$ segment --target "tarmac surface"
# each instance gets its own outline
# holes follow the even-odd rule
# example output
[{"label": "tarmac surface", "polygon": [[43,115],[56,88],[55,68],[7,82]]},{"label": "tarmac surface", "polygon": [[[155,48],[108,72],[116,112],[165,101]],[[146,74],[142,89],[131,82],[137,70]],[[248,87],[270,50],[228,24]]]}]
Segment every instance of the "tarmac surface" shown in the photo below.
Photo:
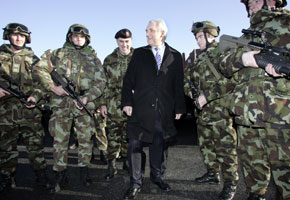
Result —
[{"label": "tarmac surface", "polygon": [[[194,122],[192,118],[185,118],[180,121],[175,123],[178,131],[177,140],[174,145],[169,148],[169,153],[165,181],[170,185],[172,190],[168,192],[161,191],[157,186],[152,183],[149,178],[148,148],[144,149],[147,155],[146,169],[144,183],[141,191],[138,195],[136,199],[141,200],[213,200],[217,198],[224,184],[217,185],[197,184],[193,180],[206,172],[197,143],[197,139]],[[95,157],[90,167],[90,174],[93,180],[93,184],[88,187],[84,187],[79,181],[79,172],[77,166],[77,150],[69,150],[69,166],[68,170],[69,176],[69,184],[65,189],[55,194],[50,194],[45,188],[38,188],[34,186],[35,177],[27,159],[26,148],[20,143],[18,147],[20,154],[18,161],[18,166],[16,176],[16,181],[17,187],[5,193],[0,195],[0,200],[94,200],[121,200],[129,185],[129,177],[127,172],[122,170],[122,162],[117,162],[119,172],[113,180],[109,182],[105,181],[104,177],[106,173],[107,166],[101,163],[99,159],[99,151],[95,149]],[[51,175],[52,175],[52,138],[47,134],[45,138],[45,155]],[[240,179],[237,192],[234,200],[245,200],[249,196],[246,192],[241,172],[239,169]],[[271,200],[275,199],[275,188],[272,181],[266,195],[267,200]]]}]

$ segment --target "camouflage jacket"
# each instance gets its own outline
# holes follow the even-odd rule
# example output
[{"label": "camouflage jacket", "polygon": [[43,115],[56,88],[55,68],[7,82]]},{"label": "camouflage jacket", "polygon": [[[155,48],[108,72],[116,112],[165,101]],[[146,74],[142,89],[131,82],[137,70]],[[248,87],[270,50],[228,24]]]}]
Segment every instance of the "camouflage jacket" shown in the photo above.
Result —
[{"label": "camouflage jacket", "polygon": [[[30,48],[26,47],[21,52],[15,53],[11,50],[10,45],[5,44],[0,47],[0,80],[9,84],[11,88],[21,93],[26,96],[32,96],[38,101],[43,97],[44,93],[42,90],[40,83],[36,81],[33,71],[33,68],[35,68],[35,63],[39,61],[38,57],[34,53]],[[0,110],[1,116],[8,115],[8,113],[12,113],[12,119],[11,116],[1,117],[1,123],[5,120],[4,124],[12,123],[11,119],[12,120],[18,120],[22,118],[32,119],[41,112],[37,109],[28,109],[15,97],[11,95],[0,98]]]},{"label": "camouflage jacket", "polygon": [[[258,68],[244,67],[241,58],[243,53],[250,50],[247,48],[240,48],[228,51],[223,53],[221,61],[220,70],[227,76],[232,76],[238,83],[234,92],[231,104],[232,111],[236,116],[236,123],[249,126],[257,127],[286,128],[290,128],[290,80],[283,77],[275,78],[269,75],[262,69]],[[252,16],[250,21],[251,25],[250,30],[265,31],[266,33],[266,38],[273,46],[290,48],[290,16],[288,10],[276,10],[274,11],[262,9]],[[260,43],[262,42],[260,38],[254,38],[254,41]]]},{"label": "camouflage jacket", "polygon": [[207,49],[207,50],[202,52],[197,58],[194,62],[194,66],[190,72],[190,74],[186,72],[188,78],[194,85],[200,94],[206,97],[208,103],[224,96],[228,93],[233,90],[233,85],[230,79],[224,77],[217,69],[219,64],[218,53],[219,53],[218,48],[218,43],[213,41]]},{"label": "camouflage jacket", "polygon": [[104,94],[101,99],[101,105],[105,105],[107,106],[108,116],[111,120],[114,120],[123,121],[127,119],[121,109],[121,92],[123,84],[123,79],[127,70],[128,65],[131,59],[133,52],[134,49],[132,47],[129,55],[122,55],[120,52],[119,48],[116,48],[112,53],[105,58],[103,65],[105,72],[107,80],[105,89]]},{"label": "camouflage jacket", "polygon": [[[75,92],[79,95],[80,99],[86,97],[88,98],[88,103],[87,105],[89,109],[94,110],[96,107],[94,101],[103,94],[103,92],[105,85],[105,77],[101,63],[99,59],[98,59],[94,50],[91,46],[87,46],[82,49],[78,50],[70,43],[66,42],[63,47],[55,50],[51,52],[49,49],[46,53],[42,55],[41,60],[38,65],[37,72],[38,77],[46,89],[46,90],[50,91],[55,84],[50,75],[51,70],[50,65],[61,75],[59,76],[65,77],[71,81],[74,84]],[[73,101],[70,96],[58,96],[51,92],[51,107],[67,108],[71,107],[76,108],[73,104]]]}]

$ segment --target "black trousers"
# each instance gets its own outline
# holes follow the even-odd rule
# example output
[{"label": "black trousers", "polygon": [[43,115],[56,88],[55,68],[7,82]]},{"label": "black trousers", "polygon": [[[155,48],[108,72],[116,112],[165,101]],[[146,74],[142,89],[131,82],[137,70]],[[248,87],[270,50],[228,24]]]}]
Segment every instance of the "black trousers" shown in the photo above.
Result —
[{"label": "black trousers", "polygon": [[127,155],[128,153],[128,159],[130,170],[130,188],[138,188],[142,187],[142,183],[144,178],[146,159],[146,155],[142,148],[149,145],[149,151],[150,173],[150,177],[151,181],[156,182],[160,182],[162,179],[165,173],[168,152],[165,143],[163,136],[162,128],[161,125],[160,116],[157,112],[155,123],[155,130],[153,139],[152,143],[145,143],[139,140],[134,140],[130,139],[129,141],[128,150]]}]

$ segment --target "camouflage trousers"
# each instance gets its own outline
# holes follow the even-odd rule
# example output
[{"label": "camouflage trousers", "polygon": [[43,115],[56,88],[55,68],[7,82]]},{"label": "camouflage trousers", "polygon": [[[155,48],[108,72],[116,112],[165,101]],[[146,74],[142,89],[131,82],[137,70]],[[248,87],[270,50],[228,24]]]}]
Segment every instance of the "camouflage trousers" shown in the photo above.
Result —
[{"label": "camouflage trousers", "polygon": [[84,167],[89,165],[91,160],[93,143],[92,140],[92,136],[95,132],[95,126],[93,121],[89,115],[75,115],[71,112],[68,112],[61,109],[54,109],[51,117],[49,123],[49,131],[51,135],[54,139],[53,146],[54,150],[54,154],[53,158],[54,158],[53,170],[58,172],[62,171],[67,168],[68,162],[68,148],[69,140],[73,122],[74,122],[74,131],[75,131],[78,143],[78,167]]},{"label": "camouflage trousers", "polygon": [[238,146],[240,156],[242,164],[242,168],[245,182],[248,192],[254,192],[252,193],[262,194],[266,193],[267,188],[270,181],[271,171],[278,190],[282,194],[284,199],[290,199],[290,129],[274,129],[252,128],[244,126],[238,126],[239,143]]},{"label": "camouflage trousers", "polygon": [[205,113],[198,118],[197,128],[198,134],[198,139],[202,156],[205,164],[209,172],[219,172],[221,171],[224,181],[235,183],[237,183],[238,179],[238,170],[237,143],[237,135],[235,130],[233,127],[233,122],[228,113],[225,107],[219,106],[212,106],[213,110],[206,110],[201,112],[211,112],[209,113]]},{"label": "camouflage trousers", "polygon": [[44,156],[43,143],[44,131],[40,120],[37,122],[35,119],[33,122],[25,124],[3,125],[0,126],[0,165],[1,173],[8,176],[12,176],[15,174],[16,170],[18,154],[17,147],[17,142],[20,136],[23,140],[23,142],[26,147],[28,154],[28,158],[34,171],[37,171],[46,168],[46,162]]},{"label": "camouflage trousers", "polygon": [[110,160],[117,158],[121,155],[123,157],[127,157],[128,141],[127,143],[126,132],[126,124],[128,124],[124,121],[120,121],[120,122],[113,121],[108,118],[107,121],[107,125],[108,133],[109,131],[107,138],[108,140],[108,144],[107,153],[108,151],[107,158]]}]

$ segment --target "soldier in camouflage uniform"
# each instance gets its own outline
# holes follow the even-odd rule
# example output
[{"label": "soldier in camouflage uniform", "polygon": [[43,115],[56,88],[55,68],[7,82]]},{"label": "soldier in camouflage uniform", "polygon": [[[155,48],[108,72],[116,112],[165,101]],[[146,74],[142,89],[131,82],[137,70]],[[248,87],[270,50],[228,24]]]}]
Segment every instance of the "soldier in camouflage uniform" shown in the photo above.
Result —
[{"label": "soldier in camouflage uniform", "polygon": [[30,32],[26,26],[18,23],[10,23],[4,28],[3,39],[10,41],[10,44],[3,44],[0,48],[0,80],[6,83],[13,89],[24,94],[28,97],[27,101],[32,102],[32,105],[26,105],[18,99],[5,90],[0,87],[0,167],[2,179],[0,186],[0,192],[14,185],[14,177],[16,169],[18,153],[17,148],[17,141],[20,135],[28,151],[28,157],[32,167],[36,175],[36,181],[40,184],[47,184],[46,167],[46,162],[44,157],[43,144],[44,129],[41,124],[41,111],[33,105],[39,101],[44,96],[39,83],[34,80],[34,74],[32,70],[35,66],[34,64],[40,60],[38,58],[34,53],[31,48],[25,46],[31,42]]},{"label": "soldier in camouflage uniform", "polygon": [[51,104],[52,114],[49,123],[49,131],[54,139],[53,147],[54,149],[54,161],[53,170],[55,173],[55,185],[52,189],[52,192],[58,192],[67,181],[68,146],[71,128],[74,122],[74,125],[79,145],[78,150],[78,165],[80,168],[80,181],[86,186],[90,185],[92,181],[89,176],[88,169],[92,154],[92,137],[95,133],[95,126],[94,121],[83,108],[78,105],[65,91],[62,86],[53,81],[50,73],[54,68],[59,73],[61,77],[65,77],[73,83],[75,92],[83,103],[92,113],[96,108],[94,101],[102,95],[105,85],[105,76],[99,59],[97,58],[95,50],[89,45],[90,41],[89,31],[84,25],[77,24],[70,26],[66,36],[66,41],[63,47],[52,51],[47,51],[42,57],[37,72],[38,76],[47,90],[51,92]]},{"label": "soldier in camouflage uniform", "polygon": [[[190,75],[189,79],[197,89],[199,95],[195,102],[197,103],[201,109],[197,116],[198,136],[200,148],[202,154],[208,171],[201,177],[194,179],[198,183],[205,183],[216,184],[220,183],[220,170],[224,180],[224,186],[222,191],[219,196],[219,199],[225,199],[229,200],[233,198],[236,192],[237,183],[239,178],[237,172],[238,166],[237,151],[236,153],[237,136],[235,130],[232,125],[232,120],[226,108],[225,101],[225,97],[232,91],[233,87],[231,80],[226,78],[216,69],[219,64],[218,53],[218,44],[215,40],[219,33],[219,27],[209,21],[195,22],[192,27],[192,31],[202,52],[197,58],[194,63],[193,71]],[[185,90],[188,94],[190,91],[187,85],[185,85]],[[188,79],[184,82],[188,83]]]},{"label": "soldier in camouflage uniform", "polygon": [[113,52],[105,58],[103,66],[107,77],[107,86],[104,93],[102,97],[101,109],[101,113],[103,117],[107,117],[107,128],[109,132],[108,137],[108,147],[107,151],[108,165],[108,173],[105,177],[106,180],[111,180],[117,172],[116,163],[116,159],[120,156],[124,158],[123,165],[123,169],[129,169],[126,163],[127,157],[127,148],[128,146],[126,136],[126,122],[127,118],[120,108],[121,100],[121,91],[123,83],[123,78],[126,72],[128,64],[130,61],[133,53],[132,42],[132,35],[130,30],[126,29],[122,29],[115,34],[115,38],[117,42],[118,46]]},{"label": "soldier in camouflage uniform", "polygon": [[[278,190],[276,194],[284,197],[276,197],[290,200],[290,94],[290,83],[289,78],[284,77],[276,73],[272,65],[268,64],[265,70],[258,67],[254,57],[259,52],[243,47],[224,52],[222,56],[221,69],[225,75],[234,77],[238,82],[231,99],[231,110],[235,116],[235,120],[238,126],[238,130],[239,142],[238,147],[245,181],[249,195],[248,200],[252,200],[256,199],[261,200],[265,199],[265,194],[270,181],[271,171]],[[286,0],[271,0],[267,1],[261,0],[241,0],[245,5],[250,17],[250,29],[257,31],[264,31],[267,42],[276,47],[286,47],[289,51],[290,45],[290,18],[289,11],[282,9],[287,3]],[[260,43],[264,42],[261,38],[255,36],[254,41]],[[249,35],[242,36],[250,39]]]}]

